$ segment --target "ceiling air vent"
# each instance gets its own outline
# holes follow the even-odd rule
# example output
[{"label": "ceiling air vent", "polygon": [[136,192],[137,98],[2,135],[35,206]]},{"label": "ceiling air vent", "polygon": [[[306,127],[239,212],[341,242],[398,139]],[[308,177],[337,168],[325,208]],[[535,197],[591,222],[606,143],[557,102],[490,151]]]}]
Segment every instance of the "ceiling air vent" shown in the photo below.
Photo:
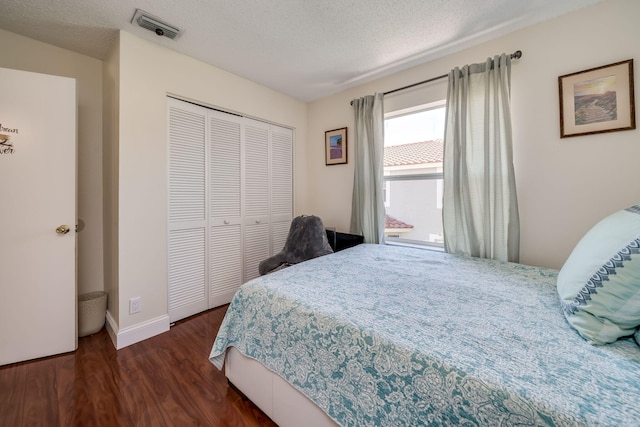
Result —
[{"label": "ceiling air vent", "polygon": [[151,31],[152,31],[159,36],[164,36],[172,39],[176,39],[180,35],[181,31],[180,29],[172,25],[166,23],[144,11],[137,8],[131,22]]}]

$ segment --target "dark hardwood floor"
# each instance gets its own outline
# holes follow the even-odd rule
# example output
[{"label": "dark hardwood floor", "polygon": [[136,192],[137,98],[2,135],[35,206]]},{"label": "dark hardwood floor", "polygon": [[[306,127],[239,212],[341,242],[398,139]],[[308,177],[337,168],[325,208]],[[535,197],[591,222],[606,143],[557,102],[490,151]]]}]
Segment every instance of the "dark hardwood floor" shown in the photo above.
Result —
[{"label": "dark hardwood floor", "polygon": [[227,306],[223,306],[178,322],[168,332],[117,351],[114,347],[105,328],[95,335],[81,338],[76,352],[0,367],[0,426],[14,427],[27,426],[276,426],[273,422],[252,403],[244,398],[228,385],[224,373],[217,370],[207,359]]}]

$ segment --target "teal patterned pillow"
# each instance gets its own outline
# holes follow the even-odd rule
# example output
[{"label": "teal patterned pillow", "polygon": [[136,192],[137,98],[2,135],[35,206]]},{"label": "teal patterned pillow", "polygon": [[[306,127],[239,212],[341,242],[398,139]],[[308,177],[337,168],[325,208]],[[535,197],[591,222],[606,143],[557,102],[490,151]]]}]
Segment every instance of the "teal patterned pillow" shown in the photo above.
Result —
[{"label": "teal patterned pillow", "polygon": [[638,344],[639,346],[640,344],[640,329],[637,329],[634,335],[634,337],[636,341]]},{"label": "teal patterned pillow", "polygon": [[634,334],[640,324],[640,205],[636,205],[608,216],[593,227],[579,242],[560,271],[557,281],[557,287],[566,319],[585,339],[594,344],[604,344],[612,342],[623,336],[629,336]]}]

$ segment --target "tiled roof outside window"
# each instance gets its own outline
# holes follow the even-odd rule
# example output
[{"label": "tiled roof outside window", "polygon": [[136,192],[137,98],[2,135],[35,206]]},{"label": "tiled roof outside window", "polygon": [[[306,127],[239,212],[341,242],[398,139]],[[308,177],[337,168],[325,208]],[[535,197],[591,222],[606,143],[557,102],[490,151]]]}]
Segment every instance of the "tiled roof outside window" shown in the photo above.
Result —
[{"label": "tiled roof outside window", "polygon": [[434,163],[440,163],[443,159],[443,140],[437,140],[425,141],[400,145],[388,146],[384,148],[384,167],[395,166],[414,165]]}]

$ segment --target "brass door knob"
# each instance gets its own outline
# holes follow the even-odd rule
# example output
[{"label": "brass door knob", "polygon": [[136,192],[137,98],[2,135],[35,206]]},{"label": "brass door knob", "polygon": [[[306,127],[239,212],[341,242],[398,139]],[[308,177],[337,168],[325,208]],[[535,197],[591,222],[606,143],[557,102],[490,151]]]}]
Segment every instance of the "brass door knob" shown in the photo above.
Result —
[{"label": "brass door knob", "polygon": [[62,225],[56,228],[56,233],[59,234],[65,234],[69,233],[70,229],[68,225]]}]

